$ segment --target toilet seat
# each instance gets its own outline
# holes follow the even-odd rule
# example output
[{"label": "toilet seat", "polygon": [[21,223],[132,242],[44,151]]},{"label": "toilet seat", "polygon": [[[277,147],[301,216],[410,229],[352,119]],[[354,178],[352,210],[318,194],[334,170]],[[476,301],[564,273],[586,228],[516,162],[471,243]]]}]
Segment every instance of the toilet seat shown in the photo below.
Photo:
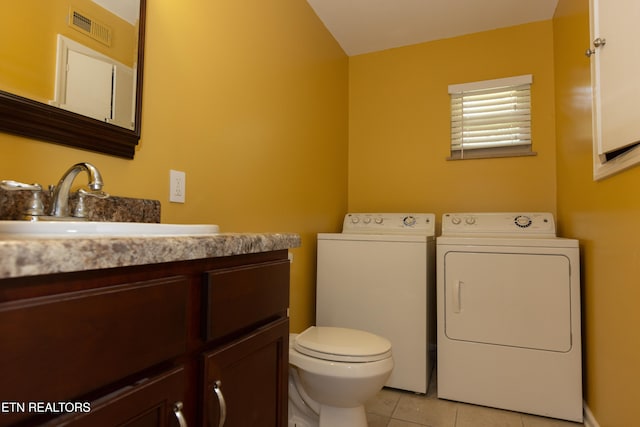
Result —
[{"label": "toilet seat", "polygon": [[296,351],[311,357],[329,361],[346,362],[370,362],[382,360],[391,357],[391,344],[387,339],[365,331],[334,327],[320,327],[312,326],[295,337],[293,346]]}]

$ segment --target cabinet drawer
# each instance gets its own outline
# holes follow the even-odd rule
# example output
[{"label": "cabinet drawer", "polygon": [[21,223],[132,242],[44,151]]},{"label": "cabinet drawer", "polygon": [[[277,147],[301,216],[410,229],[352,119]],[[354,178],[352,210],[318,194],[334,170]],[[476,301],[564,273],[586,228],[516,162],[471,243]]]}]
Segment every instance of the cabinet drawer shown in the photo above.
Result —
[{"label": "cabinet drawer", "polygon": [[179,367],[151,378],[146,378],[135,383],[94,401],[83,403],[82,409],[70,414],[59,417],[45,424],[45,427],[63,426],[70,427],[107,427],[118,426],[122,427],[159,426],[177,426],[179,417],[184,417],[185,377],[185,372],[183,368]]},{"label": "cabinet drawer", "polygon": [[[180,276],[33,298],[0,304],[0,336],[4,342],[0,355],[0,401],[59,401],[72,399],[185,352],[186,348],[188,278]],[[22,414],[12,414],[19,418]]]},{"label": "cabinet drawer", "polygon": [[269,263],[217,270],[206,273],[207,277],[204,304],[204,336],[205,341],[212,340],[227,336],[237,331],[263,324],[279,317],[286,317],[286,311],[289,305],[289,271],[290,265],[288,260]]}]

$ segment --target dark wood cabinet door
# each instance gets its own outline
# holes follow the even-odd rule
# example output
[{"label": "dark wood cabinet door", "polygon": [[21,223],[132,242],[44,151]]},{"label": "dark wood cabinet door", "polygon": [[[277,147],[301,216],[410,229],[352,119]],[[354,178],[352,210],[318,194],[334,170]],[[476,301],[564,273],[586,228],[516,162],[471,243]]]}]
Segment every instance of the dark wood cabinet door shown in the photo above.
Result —
[{"label": "dark wood cabinet door", "polygon": [[289,320],[285,318],[269,324],[241,338],[204,355],[204,383],[202,412],[202,426],[219,427],[224,417],[224,427],[245,427],[249,426],[272,427],[287,427],[288,336],[289,332]]}]

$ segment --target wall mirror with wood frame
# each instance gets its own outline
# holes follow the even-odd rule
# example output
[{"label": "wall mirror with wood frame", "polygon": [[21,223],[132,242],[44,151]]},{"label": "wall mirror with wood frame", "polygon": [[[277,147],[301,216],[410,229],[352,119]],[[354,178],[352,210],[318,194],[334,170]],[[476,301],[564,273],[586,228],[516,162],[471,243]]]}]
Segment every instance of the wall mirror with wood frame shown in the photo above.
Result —
[{"label": "wall mirror with wood frame", "polygon": [[0,36],[4,41],[0,46],[0,131],[44,141],[131,159],[140,138],[146,7],[147,0],[78,0],[71,2],[67,0],[21,0],[3,5],[3,21],[0,27]]}]

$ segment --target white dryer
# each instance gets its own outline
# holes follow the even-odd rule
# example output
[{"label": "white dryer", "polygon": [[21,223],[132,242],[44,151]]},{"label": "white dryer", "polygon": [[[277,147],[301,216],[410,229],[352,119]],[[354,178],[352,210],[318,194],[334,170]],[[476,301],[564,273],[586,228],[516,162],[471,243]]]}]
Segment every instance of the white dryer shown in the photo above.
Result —
[{"label": "white dryer", "polygon": [[580,273],[578,240],[556,238],[554,218],[550,213],[459,213],[443,215],[442,236],[437,239],[438,397],[453,400],[581,422],[583,418],[582,399]]},{"label": "white dryer", "polygon": [[430,213],[409,214],[391,213],[350,213],[345,216],[342,233],[318,233],[316,312],[316,322],[318,326],[335,326],[364,330],[384,337],[391,341],[395,367],[385,386],[421,393],[427,392],[435,351],[435,215]]}]

